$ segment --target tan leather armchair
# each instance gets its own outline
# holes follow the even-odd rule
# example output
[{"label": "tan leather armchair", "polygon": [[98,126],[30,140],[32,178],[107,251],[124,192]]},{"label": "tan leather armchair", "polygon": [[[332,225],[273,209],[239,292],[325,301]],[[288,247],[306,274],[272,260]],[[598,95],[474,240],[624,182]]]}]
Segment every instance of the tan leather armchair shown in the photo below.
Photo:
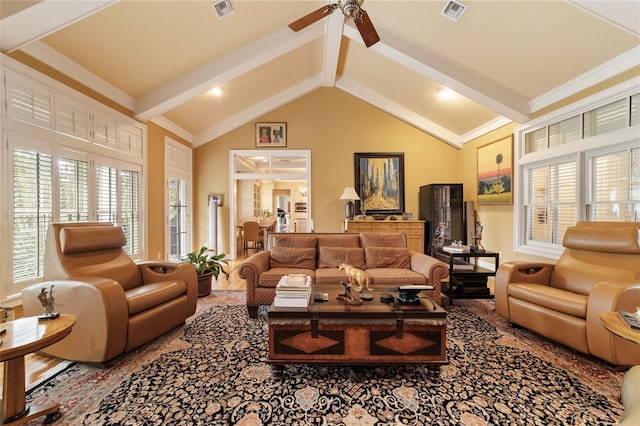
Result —
[{"label": "tan leather armchair", "polygon": [[495,293],[496,313],[514,323],[520,325],[581,352],[595,356],[615,365],[640,365],[640,352],[637,345],[614,335],[605,329],[600,318],[600,313],[621,310],[634,311],[640,304],[640,222],[579,222],[576,226],[568,228],[563,239],[564,252],[556,264],[533,262],[504,262],[498,269],[495,280]]},{"label": "tan leather armchair", "polygon": [[187,318],[195,313],[197,298],[197,277],[193,267],[185,262],[152,261],[134,262],[123,250],[126,238],[121,227],[99,222],[57,223],[49,226],[46,242],[44,265],[44,282],[32,285],[23,290],[22,297],[25,316],[43,315],[43,307],[37,297],[43,287],[47,292],[52,288],[55,301],[55,311],[75,315],[77,319],[71,334],[61,341],[43,350],[46,354],[68,360],[97,363],[102,363],[152,340],[175,327],[184,323]]}]

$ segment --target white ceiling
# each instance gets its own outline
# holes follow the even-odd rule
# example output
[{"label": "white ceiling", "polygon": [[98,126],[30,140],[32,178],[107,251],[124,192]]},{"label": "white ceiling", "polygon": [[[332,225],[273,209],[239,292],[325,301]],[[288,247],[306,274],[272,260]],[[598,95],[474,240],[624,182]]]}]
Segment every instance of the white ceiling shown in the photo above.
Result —
[{"label": "white ceiling", "polygon": [[[638,74],[640,59],[640,1],[462,1],[467,7],[458,23],[440,14],[447,1],[397,1],[366,0],[364,5],[382,41],[366,49],[355,26],[339,11],[297,33],[286,25],[327,3],[322,1],[263,1],[231,0],[236,12],[220,20],[212,10],[212,1],[105,0],[65,1],[20,1],[0,0],[1,44],[3,53],[20,49],[130,109],[140,121],[152,120],[198,146],[218,137],[320,87],[335,86],[455,146],[511,121],[522,123],[538,112],[625,72]],[[446,102],[437,96],[443,86],[455,90],[455,96]],[[217,98],[205,92],[219,86],[224,94]]]}]

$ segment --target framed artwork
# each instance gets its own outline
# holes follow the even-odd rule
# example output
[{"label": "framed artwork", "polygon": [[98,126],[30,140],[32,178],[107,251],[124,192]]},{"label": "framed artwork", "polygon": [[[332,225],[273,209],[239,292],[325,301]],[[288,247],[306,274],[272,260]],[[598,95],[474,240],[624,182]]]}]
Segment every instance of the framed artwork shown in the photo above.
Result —
[{"label": "framed artwork", "polygon": [[355,165],[355,188],[361,200],[356,201],[356,214],[402,214],[404,210],[404,153],[354,153]]},{"label": "framed artwork", "polygon": [[278,148],[287,146],[286,137],[286,123],[262,123],[258,122],[256,125],[256,148]]},{"label": "framed artwork", "polygon": [[477,148],[477,201],[478,205],[508,205],[513,203],[513,135],[490,143]]}]

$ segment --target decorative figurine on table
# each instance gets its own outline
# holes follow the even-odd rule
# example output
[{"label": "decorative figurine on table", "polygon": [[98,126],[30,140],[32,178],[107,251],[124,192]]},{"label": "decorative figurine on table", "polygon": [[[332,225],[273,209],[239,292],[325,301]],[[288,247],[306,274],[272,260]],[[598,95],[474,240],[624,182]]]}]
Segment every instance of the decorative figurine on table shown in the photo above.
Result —
[{"label": "decorative figurine on table", "polygon": [[478,252],[484,252],[485,250],[481,243],[482,237],[483,227],[480,221],[476,221],[476,226],[475,235],[473,239],[474,241],[473,251]]},{"label": "decorative figurine on table", "polygon": [[338,300],[343,300],[346,304],[357,305],[361,305],[364,300],[372,300],[373,296],[369,293],[361,293],[365,287],[368,291],[374,291],[370,286],[371,278],[364,270],[356,268],[351,265],[342,262],[339,266],[339,270],[345,271],[349,282],[342,282],[342,284],[345,288],[344,292],[337,295]]},{"label": "decorative figurine on table", "polygon": [[45,288],[42,288],[40,292],[37,297],[40,302],[45,309],[44,315],[38,317],[38,319],[43,320],[48,320],[58,318],[60,314],[54,311],[55,300],[53,296],[53,291],[54,285],[51,285],[48,294]]},{"label": "decorative figurine on table", "polygon": [[439,223],[434,233],[434,237],[432,243],[432,245],[437,246],[442,246],[444,245],[445,237],[447,229],[448,228],[446,223],[444,222],[439,222]]}]

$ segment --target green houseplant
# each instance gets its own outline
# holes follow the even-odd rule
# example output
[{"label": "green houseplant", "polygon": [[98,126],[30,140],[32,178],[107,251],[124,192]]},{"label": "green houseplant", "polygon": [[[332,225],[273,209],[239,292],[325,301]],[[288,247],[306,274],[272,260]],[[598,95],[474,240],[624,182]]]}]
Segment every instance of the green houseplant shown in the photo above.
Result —
[{"label": "green houseplant", "polygon": [[211,290],[211,275],[217,280],[220,273],[223,273],[228,280],[230,274],[224,269],[224,265],[228,265],[228,262],[224,259],[227,255],[223,253],[215,255],[207,253],[208,249],[206,246],[202,246],[201,248],[185,255],[183,259],[191,264],[194,268],[198,277],[198,295],[199,297],[208,295]]}]

